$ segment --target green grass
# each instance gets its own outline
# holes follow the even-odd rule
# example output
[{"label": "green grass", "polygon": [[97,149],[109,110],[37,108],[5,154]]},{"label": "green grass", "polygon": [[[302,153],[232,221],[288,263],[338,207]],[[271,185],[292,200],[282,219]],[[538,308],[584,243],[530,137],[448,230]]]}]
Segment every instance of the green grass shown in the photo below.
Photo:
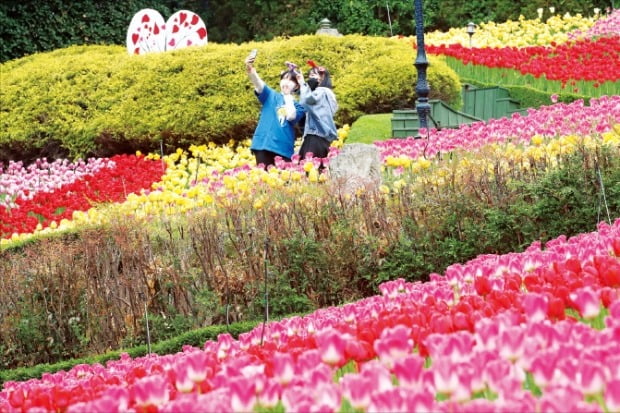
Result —
[{"label": "green grass", "polygon": [[387,113],[383,114],[373,114],[361,116],[351,125],[351,129],[346,141],[348,143],[362,143],[371,144],[376,141],[388,139],[392,137],[391,123],[392,113]]}]

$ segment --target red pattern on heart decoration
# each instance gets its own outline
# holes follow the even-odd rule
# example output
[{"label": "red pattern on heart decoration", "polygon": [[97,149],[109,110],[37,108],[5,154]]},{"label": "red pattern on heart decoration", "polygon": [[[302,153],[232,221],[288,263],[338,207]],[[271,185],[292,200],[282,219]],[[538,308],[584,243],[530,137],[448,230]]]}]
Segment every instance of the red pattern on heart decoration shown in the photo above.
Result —
[{"label": "red pattern on heart decoration", "polygon": [[[133,54],[142,54],[151,52],[171,50],[191,46],[201,46],[207,44],[207,30],[203,21],[197,14],[187,10],[176,11],[166,22],[159,12],[153,9],[141,9],[133,18],[129,26],[126,40],[128,53]],[[141,31],[144,35],[140,36]]]}]

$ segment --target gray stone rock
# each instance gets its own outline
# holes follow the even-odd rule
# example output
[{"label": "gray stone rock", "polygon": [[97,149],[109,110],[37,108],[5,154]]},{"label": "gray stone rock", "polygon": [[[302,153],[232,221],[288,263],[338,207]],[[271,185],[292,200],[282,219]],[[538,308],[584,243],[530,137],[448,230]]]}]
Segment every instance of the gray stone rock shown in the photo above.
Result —
[{"label": "gray stone rock", "polygon": [[378,149],[373,144],[367,144],[356,143],[352,144],[345,144],[338,155],[329,161],[329,170],[331,181],[343,192],[348,193],[352,193],[361,187],[366,188],[376,188],[382,183],[381,170],[381,163]]}]

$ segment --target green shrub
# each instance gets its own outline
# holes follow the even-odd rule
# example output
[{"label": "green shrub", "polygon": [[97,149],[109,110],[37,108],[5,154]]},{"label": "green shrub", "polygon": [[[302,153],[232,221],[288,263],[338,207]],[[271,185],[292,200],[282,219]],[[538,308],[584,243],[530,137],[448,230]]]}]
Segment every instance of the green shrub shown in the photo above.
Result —
[{"label": "green shrub", "polygon": [[[338,124],[350,123],[365,112],[380,112],[392,107],[413,104],[416,79],[413,50],[407,42],[355,35],[340,37],[310,35],[242,45],[220,45],[211,43],[204,47],[138,56],[128,54],[123,46],[75,46],[10,61],[1,65],[2,85],[0,96],[0,161],[15,159],[29,160],[39,157],[67,157],[108,156],[118,153],[159,151],[162,145],[167,153],[182,147],[210,142],[221,143],[250,137],[256,124],[259,108],[245,70],[244,59],[251,48],[258,48],[257,70],[266,83],[275,88],[285,61],[296,61],[306,71],[305,60],[312,59],[330,69],[339,103]],[[432,98],[439,98],[457,106],[460,102],[460,84],[455,73],[439,60],[432,59],[428,74]]]}]

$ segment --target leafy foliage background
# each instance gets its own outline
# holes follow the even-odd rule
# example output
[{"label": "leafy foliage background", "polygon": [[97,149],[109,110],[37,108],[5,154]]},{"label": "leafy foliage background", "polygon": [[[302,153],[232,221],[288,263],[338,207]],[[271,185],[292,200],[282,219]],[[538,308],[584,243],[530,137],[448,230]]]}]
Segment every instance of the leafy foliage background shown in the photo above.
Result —
[{"label": "leafy foliage background", "polygon": [[[165,19],[177,10],[186,9],[198,13],[206,23],[210,42],[227,43],[241,43],[253,40],[270,40],[278,36],[291,36],[315,33],[322,18],[328,18],[341,33],[385,36],[393,34],[411,35],[415,32],[412,0],[235,0],[224,1],[194,0],[101,0],[97,1],[85,0],[69,1],[55,0],[0,0],[0,62],[43,51],[47,51],[71,45],[100,44],[124,44],[128,25],[134,14],[142,8],[152,8],[159,11]],[[471,22],[518,20],[519,15],[535,19],[537,8],[545,8],[545,17],[549,16],[549,7],[555,7],[555,13],[591,15],[595,6],[603,10],[614,5],[606,0],[533,0],[529,1],[485,0],[428,0],[423,2],[425,30],[447,30],[453,27],[461,27]]]}]

